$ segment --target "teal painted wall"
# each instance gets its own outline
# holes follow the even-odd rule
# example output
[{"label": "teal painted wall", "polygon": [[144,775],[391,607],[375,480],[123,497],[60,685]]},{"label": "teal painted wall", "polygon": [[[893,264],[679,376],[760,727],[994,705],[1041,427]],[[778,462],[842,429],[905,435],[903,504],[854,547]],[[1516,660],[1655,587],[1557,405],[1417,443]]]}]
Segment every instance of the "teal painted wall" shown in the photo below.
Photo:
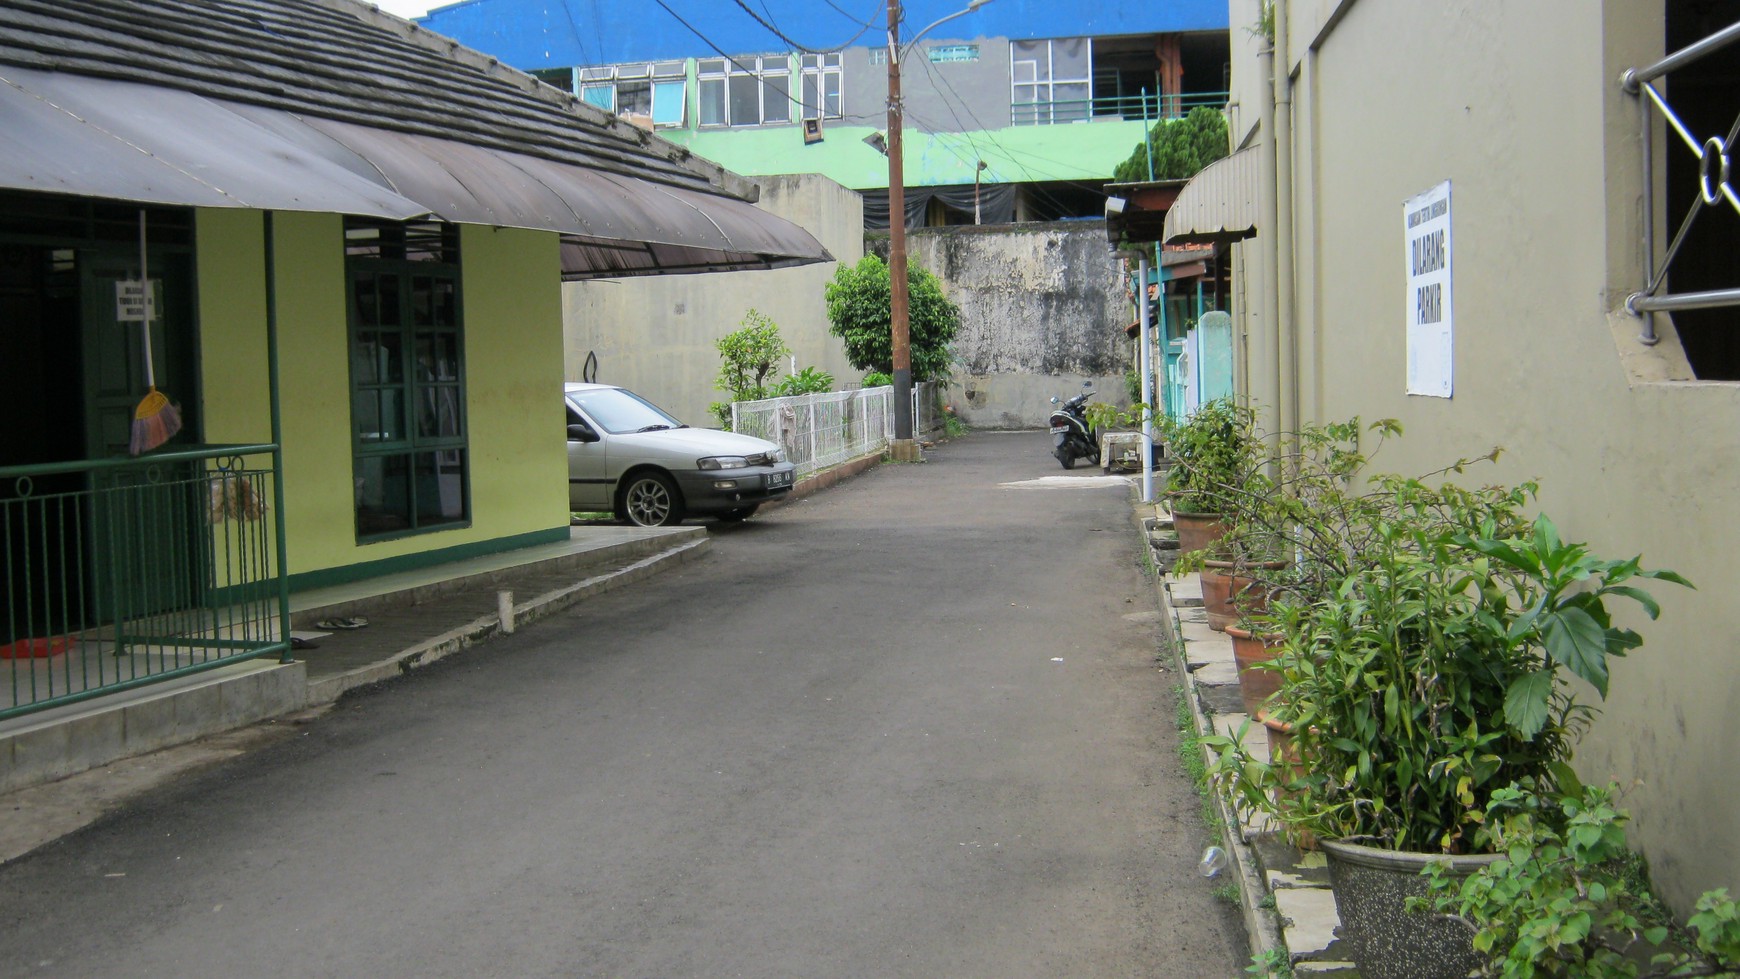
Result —
[{"label": "teal painted wall", "polygon": [[[905,183],[919,186],[972,184],[978,159],[988,164],[980,179],[986,184],[1103,179],[1144,141],[1144,122],[1108,120],[1065,125],[1012,127],[988,132],[944,133],[905,132]],[[799,172],[823,174],[839,184],[857,190],[888,188],[888,159],[862,140],[881,129],[865,126],[829,126],[821,142],[805,146],[798,126],[699,131],[663,130],[659,133],[738,174],[758,176]]]}]

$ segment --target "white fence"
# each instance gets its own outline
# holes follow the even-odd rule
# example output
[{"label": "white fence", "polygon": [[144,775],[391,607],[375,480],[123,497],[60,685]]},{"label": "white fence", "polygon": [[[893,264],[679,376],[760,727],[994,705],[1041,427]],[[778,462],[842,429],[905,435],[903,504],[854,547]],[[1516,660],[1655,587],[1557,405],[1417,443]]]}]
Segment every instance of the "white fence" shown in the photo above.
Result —
[{"label": "white fence", "polygon": [[862,390],[823,393],[732,404],[732,430],[761,438],[783,445],[787,458],[796,464],[798,477],[886,448],[893,436],[893,390],[890,386]]}]

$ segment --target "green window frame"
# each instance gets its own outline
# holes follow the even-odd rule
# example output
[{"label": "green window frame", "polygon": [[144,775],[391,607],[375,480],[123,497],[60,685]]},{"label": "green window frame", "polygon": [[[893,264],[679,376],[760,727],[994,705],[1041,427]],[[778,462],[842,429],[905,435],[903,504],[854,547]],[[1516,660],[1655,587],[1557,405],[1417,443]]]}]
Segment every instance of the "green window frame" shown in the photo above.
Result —
[{"label": "green window frame", "polygon": [[355,529],[359,544],[470,525],[470,503],[463,323],[457,226],[435,222],[392,223],[347,218],[345,226]]}]

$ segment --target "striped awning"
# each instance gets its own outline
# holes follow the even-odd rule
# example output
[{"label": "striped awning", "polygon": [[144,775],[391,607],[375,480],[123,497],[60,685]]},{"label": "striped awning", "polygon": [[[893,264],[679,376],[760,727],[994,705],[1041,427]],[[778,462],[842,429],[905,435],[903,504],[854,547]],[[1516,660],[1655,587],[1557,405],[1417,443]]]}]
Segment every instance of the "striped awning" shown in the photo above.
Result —
[{"label": "striped awning", "polygon": [[452,222],[549,231],[560,234],[564,279],[775,268],[832,260],[826,249],[802,228],[734,197],[430,135],[392,131],[111,78],[0,65],[0,188],[182,206],[325,212],[399,220],[429,216]]},{"label": "striped awning", "polygon": [[1212,243],[1236,241],[1252,237],[1257,233],[1260,196],[1260,159],[1255,147],[1247,147],[1206,167],[1191,178],[1167,212],[1163,240],[1167,243]]}]

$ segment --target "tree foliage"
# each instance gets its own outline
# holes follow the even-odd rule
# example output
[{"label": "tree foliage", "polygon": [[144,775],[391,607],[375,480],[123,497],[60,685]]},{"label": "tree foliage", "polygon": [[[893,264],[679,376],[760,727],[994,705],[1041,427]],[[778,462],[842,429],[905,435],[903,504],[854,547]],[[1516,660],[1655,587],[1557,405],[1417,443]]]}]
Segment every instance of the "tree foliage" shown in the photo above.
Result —
[{"label": "tree foliage", "polygon": [[774,395],[768,381],[778,371],[782,360],[791,353],[780,336],[778,326],[768,317],[751,308],[740,323],[739,329],[715,341],[721,356],[721,365],[715,387],[730,394],[728,401],[712,403],[708,408],[723,427],[730,428],[732,402],[762,400]]},{"label": "tree foliage", "polygon": [[716,384],[717,388],[730,393],[732,402],[761,400],[769,396],[768,379],[778,371],[782,361],[790,352],[780,335],[778,326],[768,317],[751,308],[740,323],[741,328],[715,341],[722,361]]},{"label": "tree foliage", "polygon": [[[1147,144],[1137,146],[1130,157],[1114,169],[1111,181],[1122,183],[1189,178],[1209,164],[1228,155],[1228,131],[1225,117],[1218,111],[1205,107],[1196,107],[1183,119],[1158,121],[1149,133]],[[1149,176],[1148,155],[1150,147],[1153,155],[1153,175]]]},{"label": "tree foliage", "polygon": [[[891,279],[887,264],[876,255],[867,255],[855,266],[841,265],[826,289],[826,301],[831,333],[843,341],[849,362],[857,369],[892,373],[891,307]],[[912,377],[915,382],[945,378],[949,374],[950,344],[959,330],[960,308],[945,296],[937,276],[914,264],[908,264],[909,332]]]}]

